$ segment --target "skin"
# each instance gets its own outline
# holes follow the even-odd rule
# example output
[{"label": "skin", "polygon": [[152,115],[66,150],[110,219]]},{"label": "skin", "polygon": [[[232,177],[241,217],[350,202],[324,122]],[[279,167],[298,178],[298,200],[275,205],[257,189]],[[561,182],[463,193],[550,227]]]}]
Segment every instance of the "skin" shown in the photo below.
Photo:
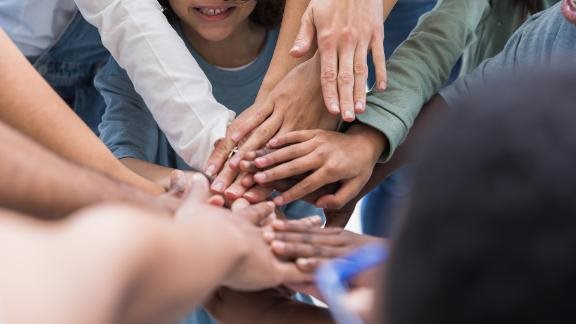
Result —
[{"label": "skin", "polygon": [[57,154],[65,158],[142,189],[153,194],[159,194],[164,191],[159,187],[132,172],[121,164],[82,121],[75,114],[34,69],[2,30],[0,30],[0,69],[0,83],[3,85],[0,90],[0,120]]},{"label": "skin", "polygon": [[270,141],[269,147],[276,150],[263,156],[258,152],[253,152],[248,158],[255,158],[253,164],[257,168],[266,170],[257,172],[254,176],[255,181],[260,184],[264,184],[304,174],[311,174],[273,200],[278,205],[283,205],[304,197],[322,187],[332,183],[341,182],[341,186],[335,194],[321,197],[315,202],[318,207],[337,209],[344,206],[334,206],[333,201],[336,199],[348,201],[357,196],[368,180],[377,161],[387,146],[386,138],[378,131],[368,126],[362,125],[354,125],[345,134],[318,130],[293,132],[282,136],[276,137]]},{"label": "skin", "polygon": [[94,204],[107,201],[128,202],[164,211],[167,215],[173,212],[179,204],[179,200],[169,195],[157,197],[94,171],[64,159],[57,155],[13,129],[0,122],[0,137],[3,143],[0,147],[0,176],[4,184],[0,192],[0,206],[43,218],[60,218],[81,208]]},{"label": "skin", "polygon": [[312,0],[302,19],[301,29],[291,50],[291,55],[298,56],[309,51],[312,43],[317,39],[319,52],[321,57],[321,74],[323,94],[326,106],[332,114],[342,114],[342,119],[349,122],[354,120],[356,113],[362,113],[365,109],[365,87],[367,79],[367,60],[368,52],[372,51],[373,59],[376,70],[376,88],[381,91],[385,90],[387,82],[383,42],[384,38],[383,24],[386,17],[397,1],[370,0],[359,2],[352,0],[336,1]]},{"label": "skin", "polygon": [[[152,213],[125,205],[104,205],[76,213],[64,222],[45,223],[27,218],[23,215],[0,210],[0,257],[17,262],[8,262],[4,267],[0,282],[1,320],[11,323],[164,323],[176,321],[208,297],[219,284],[242,289],[260,289],[276,285],[284,280],[297,281],[307,277],[295,265],[278,261],[260,235],[258,223],[269,216],[274,207],[268,203],[250,207],[241,206],[234,212],[211,206],[204,202],[209,193],[206,179],[198,176],[194,181],[191,194],[173,220],[158,217]],[[203,246],[213,246],[208,252]],[[259,275],[253,275],[256,268]]]},{"label": "skin", "polygon": [[574,0],[563,0],[562,3],[562,11],[566,19],[570,22],[574,24],[576,24],[576,1]]},{"label": "skin", "polygon": [[[298,130],[315,129],[335,130],[338,118],[328,112],[324,114],[318,111],[326,111],[324,102],[318,94],[322,92],[321,71],[325,63],[321,62],[321,55],[317,54],[294,70],[295,73],[288,73],[291,69],[284,69],[285,78],[278,82],[281,73],[275,72],[280,68],[294,63],[294,59],[286,58],[281,54],[288,55],[287,48],[291,47],[300,25],[306,8],[303,4],[308,1],[288,1],[281,34],[277,46],[272,64],[262,88],[269,94],[263,101],[260,95],[254,106],[247,110],[236,119],[229,128],[226,138],[220,141],[217,145],[207,164],[206,173],[212,176],[218,175],[212,189],[216,192],[236,196],[246,190],[239,185],[244,177],[237,178],[237,162],[230,160],[227,164],[228,157],[233,148],[238,145],[241,152],[246,152],[262,148],[273,136]],[[396,0],[385,0],[382,16],[387,17]],[[314,52],[316,42],[311,42],[309,50],[297,55],[301,59]],[[269,91],[271,83],[267,83],[268,75],[273,75],[273,80],[279,83]],[[284,38],[282,33],[286,30],[297,30]],[[358,93],[365,97],[365,82]],[[366,68],[358,79],[357,85],[360,79],[366,77],[367,72]],[[301,10],[298,19],[294,19],[298,10]],[[339,5],[341,2],[331,2],[328,4]],[[334,30],[338,30],[343,26],[335,26]],[[308,35],[303,32],[300,37]],[[295,92],[300,95],[294,97]],[[291,43],[286,47],[286,42]],[[340,37],[334,35],[330,37]],[[317,118],[322,115],[322,119]]]}]

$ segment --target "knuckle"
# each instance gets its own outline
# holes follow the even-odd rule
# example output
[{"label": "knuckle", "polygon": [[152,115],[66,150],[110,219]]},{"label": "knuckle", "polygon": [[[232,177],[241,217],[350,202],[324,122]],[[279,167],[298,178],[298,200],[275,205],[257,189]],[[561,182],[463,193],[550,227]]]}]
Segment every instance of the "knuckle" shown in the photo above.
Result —
[{"label": "knuckle", "polygon": [[338,83],[342,85],[348,85],[353,83],[354,81],[354,76],[352,73],[345,71],[341,71],[338,75]]},{"label": "knuckle", "polygon": [[336,67],[330,64],[329,64],[324,67],[324,68],[321,73],[321,80],[327,82],[334,82],[336,79],[338,75]]},{"label": "knuckle", "polygon": [[327,50],[335,47],[335,38],[336,40],[335,34],[333,31],[328,29],[329,30],[325,30],[318,34],[318,43],[322,50]]},{"label": "knuckle", "polygon": [[368,74],[368,68],[366,63],[364,62],[357,62],[354,64],[353,71],[354,69],[354,74],[358,76],[363,76]]},{"label": "knuckle", "polygon": [[356,30],[352,27],[346,27],[344,28],[343,28],[340,34],[341,39],[345,42],[348,43],[353,43],[357,35],[357,34]]},{"label": "knuckle", "polygon": [[328,174],[335,174],[339,172],[340,170],[340,163],[332,160],[328,160],[325,165],[325,169]]}]

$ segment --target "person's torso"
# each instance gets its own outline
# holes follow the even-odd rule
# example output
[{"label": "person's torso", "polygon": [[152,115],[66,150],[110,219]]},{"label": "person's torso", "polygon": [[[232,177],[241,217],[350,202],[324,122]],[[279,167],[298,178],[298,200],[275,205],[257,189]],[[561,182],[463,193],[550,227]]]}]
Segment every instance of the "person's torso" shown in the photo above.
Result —
[{"label": "person's torso", "polygon": [[25,56],[30,57],[38,56],[53,44],[59,36],[63,33],[77,9],[74,0],[2,0],[0,3],[0,23],[2,27],[24,54]]},{"label": "person's torso", "polygon": [[252,105],[255,100],[271,61],[277,41],[279,32],[276,28],[268,30],[265,42],[257,58],[247,66],[240,69],[234,69],[226,70],[210,64],[194,49],[184,36],[179,24],[175,23],[174,26],[181,38],[183,38],[190,52],[206,75],[212,86],[213,94],[217,101],[229,109],[234,111],[239,114]]},{"label": "person's torso", "polygon": [[[473,0],[476,1],[487,1],[490,3],[489,8],[484,17],[480,22],[475,32],[475,39],[467,48],[463,55],[461,74],[468,73],[477,67],[483,60],[493,57],[502,50],[512,35],[524,22],[529,16],[523,6],[517,2],[512,0]],[[560,0],[540,0],[539,3],[543,9],[547,9]]]}]

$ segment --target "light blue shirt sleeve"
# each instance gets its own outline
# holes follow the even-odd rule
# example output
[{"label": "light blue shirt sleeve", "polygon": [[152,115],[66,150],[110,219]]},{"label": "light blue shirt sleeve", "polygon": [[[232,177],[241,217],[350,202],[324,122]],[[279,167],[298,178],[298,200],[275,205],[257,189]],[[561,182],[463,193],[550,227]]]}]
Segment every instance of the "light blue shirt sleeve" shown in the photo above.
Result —
[{"label": "light blue shirt sleeve", "polygon": [[99,127],[100,138],[118,159],[127,158],[135,158],[141,160],[154,162],[158,151],[160,133],[157,124],[148,110],[142,98],[135,90],[127,74],[114,60],[110,59],[95,78],[95,85],[103,97],[107,107]]},{"label": "light blue shirt sleeve", "polygon": [[474,91],[496,80],[504,74],[513,74],[538,69],[562,68],[576,63],[576,27],[567,21],[562,14],[559,2],[558,4],[532,17],[510,38],[503,51],[493,58],[484,61],[473,71],[469,74],[461,77],[451,85],[441,90],[440,94],[450,107],[456,107],[460,98],[471,95]]}]

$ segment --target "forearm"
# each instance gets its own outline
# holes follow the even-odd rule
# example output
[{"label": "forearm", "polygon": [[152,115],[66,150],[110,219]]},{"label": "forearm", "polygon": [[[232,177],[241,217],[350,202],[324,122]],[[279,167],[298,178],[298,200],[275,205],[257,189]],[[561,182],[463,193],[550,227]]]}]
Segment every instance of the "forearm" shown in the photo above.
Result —
[{"label": "forearm", "polygon": [[144,161],[133,158],[125,158],[120,161],[131,170],[149,180],[155,183],[165,189],[169,188],[170,184],[170,177],[174,169],[165,167]]},{"label": "forearm", "polygon": [[465,0],[442,0],[433,11],[425,15],[406,41],[394,52],[387,65],[388,73],[388,88],[383,92],[371,92],[367,98],[367,108],[366,113],[358,116],[358,120],[379,129],[388,137],[390,144],[390,150],[383,156],[383,160],[389,159],[404,140],[421,108],[440,88],[447,80],[452,69],[468,44],[474,40],[474,35],[477,27],[489,5],[487,1]]},{"label": "forearm", "polygon": [[276,289],[271,289],[258,292],[240,292],[222,288],[215,295],[206,305],[210,313],[219,321],[225,323],[271,323],[275,324],[308,323],[334,323],[327,309],[295,301],[285,294]]},{"label": "forearm", "polygon": [[271,63],[264,79],[258,95],[259,97],[268,94],[284,76],[290,72],[294,67],[310,58],[314,54],[315,50],[311,50],[307,56],[300,58],[295,58],[290,55],[289,52],[298,33],[301,19],[310,1],[311,0],[287,0],[286,3],[279,36]]},{"label": "forearm", "polygon": [[2,87],[0,95],[0,119],[63,157],[81,164],[153,193],[160,192],[159,188],[142,178],[131,172],[116,160],[111,153],[38,74],[3,32],[0,32],[0,46],[2,50],[0,54],[0,83]]},{"label": "forearm", "polygon": [[107,201],[125,201],[150,206],[154,200],[152,196],[95,172],[77,165],[59,157],[6,125],[0,123],[0,137],[4,143],[0,147],[0,176],[3,185],[0,191],[0,205],[15,210],[45,218],[61,217],[80,208],[100,202]]},{"label": "forearm", "polygon": [[175,151],[191,166],[202,169],[217,140],[225,136],[227,125],[234,119],[234,113],[217,102],[212,93],[212,87],[202,70],[189,52],[184,42],[168,22],[156,0],[75,0],[85,19],[98,28],[104,45],[110,52],[122,68],[126,70],[133,83],[135,90],[139,93]]}]

